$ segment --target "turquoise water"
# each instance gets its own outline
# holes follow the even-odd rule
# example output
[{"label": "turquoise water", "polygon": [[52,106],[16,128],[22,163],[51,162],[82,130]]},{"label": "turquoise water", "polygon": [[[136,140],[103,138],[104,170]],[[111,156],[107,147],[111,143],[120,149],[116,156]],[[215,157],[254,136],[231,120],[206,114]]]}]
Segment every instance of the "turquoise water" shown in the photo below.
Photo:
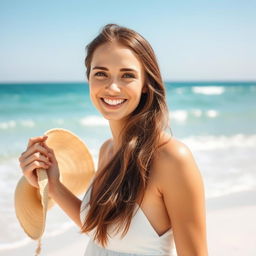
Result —
[{"label": "turquoise water", "polygon": [[[167,100],[170,116],[172,133],[178,139],[185,143],[192,151],[204,179],[206,198],[216,197],[235,192],[256,188],[256,175],[254,161],[256,149],[256,82],[200,82],[172,83],[166,82]],[[99,148],[103,141],[110,137],[111,133],[107,122],[94,107],[90,101],[88,83],[31,83],[29,84],[0,84],[0,188],[1,192],[0,203],[0,223],[2,231],[0,235],[0,248],[9,248],[22,245],[28,241],[20,227],[15,216],[13,205],[13,195],[16,184],[21,175],[18,160],[19,155],[25,150],[29,138],[41,135],[47,130],[57,127],[68,129],[82,138],[88,146],[96,164]],[[53,235],[54,230],[65,230],[74,224],[56,207],[48,213],[46,235]]]}]

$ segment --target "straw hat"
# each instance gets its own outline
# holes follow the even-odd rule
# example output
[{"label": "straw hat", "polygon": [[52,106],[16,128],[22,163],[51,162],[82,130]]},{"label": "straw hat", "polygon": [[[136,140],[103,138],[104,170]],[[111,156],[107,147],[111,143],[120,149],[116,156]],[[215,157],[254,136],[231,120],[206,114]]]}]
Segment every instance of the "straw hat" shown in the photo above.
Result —
[{"label": "straw hat", "polygon": [[[45,142],[47,146],[53,149],[58,163],[60,174],[60,180],[73,194],[77,195],[84,193],[89,183],[95,172],[93,160],[92,156],[87,147],[81,139],[73,133],[67,130],[59,128],[47,130],[45,133],[48,137]],[[48,197],[48,179],[46,171],[40,168],[37,171],[39,189],[38,189],[30,185],[24,176],[18,181],[15,191],[15,207],[16,215],[22,227],[28,236],[34,239],[40,239],[43,234],[45,227],[45,222],[47,210],[51,208],[55,203],[52,199]]]}]

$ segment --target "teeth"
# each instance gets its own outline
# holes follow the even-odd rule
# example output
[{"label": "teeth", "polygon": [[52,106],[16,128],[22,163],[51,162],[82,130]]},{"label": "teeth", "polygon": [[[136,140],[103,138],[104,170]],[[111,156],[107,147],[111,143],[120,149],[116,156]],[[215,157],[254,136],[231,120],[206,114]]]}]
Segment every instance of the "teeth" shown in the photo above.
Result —
[{"label": "teeth", "polygon": [[126,100],[122,99],[124,100],[119,99],[121,100],[112,100],[103,98],[104,102],[105,102],[111,105],[117,105],[122,103]]}]

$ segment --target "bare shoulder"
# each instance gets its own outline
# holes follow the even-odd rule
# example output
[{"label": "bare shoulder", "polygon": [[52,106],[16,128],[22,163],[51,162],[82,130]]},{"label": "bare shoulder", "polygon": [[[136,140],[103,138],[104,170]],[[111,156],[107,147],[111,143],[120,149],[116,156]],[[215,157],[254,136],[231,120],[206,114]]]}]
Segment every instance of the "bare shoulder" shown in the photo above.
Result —
[{"label": "bare shoulder", "polygon": [[179,255],[207,255],[206,228],[205,203],[204,187],[202,177],[192,153],[188,146],[173,137],[157,151],[156,166],[156,175],[158,187],[161,194],[169,216],[171,220],[177,250]]},{"label": "bare shoulder", "polygon": [[184,192],[185,189],[189,190],[190,189],[202,189],[202,179],[201,174],[194,157],[191,151],[188,146],[179,140],[173,137],[171,137],[158,151],[156,154],[156,159],[155,164],[157,168],[156,174],[159,186],[159,191],[166,194],[166,189],[169,193],[170,191],[174,194],[177,193],[176,196],[180,193]]},{"label": "bare shoulder", "polygon": [[157,167],[157,176],[164,176],[164,180],[166,178],[166,174],[170,179],[174,175],[179,175],[187,173],[187,175],[192,175],[193,172],[197,172],[199,171],[193,155],[189,147],[184,143],[177,139],[173,137],[166,137],[165,143],[158,149],[155,155],[155,163]]},{"label": "bare shoulder", "polygon": [[112,140],[110,137],[109,139],[108,139],[105,141],[103,143],[100,148],[99,152],[104,152],[109,146]]},{"label": "bare shoulder", "polygon": [[165,136],[166,140],[165,141],[158,151],[157,153],[158,157],[161,157],[161,160],[174,161],[186,161],[192,154],[188,146],[179,140],[173,137],[168,137],[166,134]]},{"label": "bare shoulder", "polygon": [[[157,151],[155,155],[154,168],[155,175],[153,176],[156,178],[159,190],[164,196],[169,197],[171,194],[172,200],[176,200],[179,197],[187,193],[191,193],[192,192],[201,196],[204,192],[202,176],[192,152],[188,146],[184,143],[174,137],[170,137]],[[185,197],[189,199],[189,196]]]}]

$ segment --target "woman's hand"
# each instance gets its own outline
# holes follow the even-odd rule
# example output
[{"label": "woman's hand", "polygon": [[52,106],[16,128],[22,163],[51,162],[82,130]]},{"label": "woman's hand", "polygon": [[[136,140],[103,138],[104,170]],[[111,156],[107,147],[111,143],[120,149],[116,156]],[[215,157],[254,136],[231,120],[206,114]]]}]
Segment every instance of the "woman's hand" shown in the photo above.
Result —
[{"label": "woman's hand", "polygon": [[37,179],[36,170],[38,168],[42,168],[46,170],[48,177],[49,195],[53,191],[54,187],[58,185],[59,181],[59,169],[57,161],[53,150],[47,146],[45,142],[48,136],[41,136],[39,137],[30,138],[28,144],[26,151],[23,152],[19,158],[20,166],[23,172],[23,174],[29,183],[33,186],[39,188]]}]

